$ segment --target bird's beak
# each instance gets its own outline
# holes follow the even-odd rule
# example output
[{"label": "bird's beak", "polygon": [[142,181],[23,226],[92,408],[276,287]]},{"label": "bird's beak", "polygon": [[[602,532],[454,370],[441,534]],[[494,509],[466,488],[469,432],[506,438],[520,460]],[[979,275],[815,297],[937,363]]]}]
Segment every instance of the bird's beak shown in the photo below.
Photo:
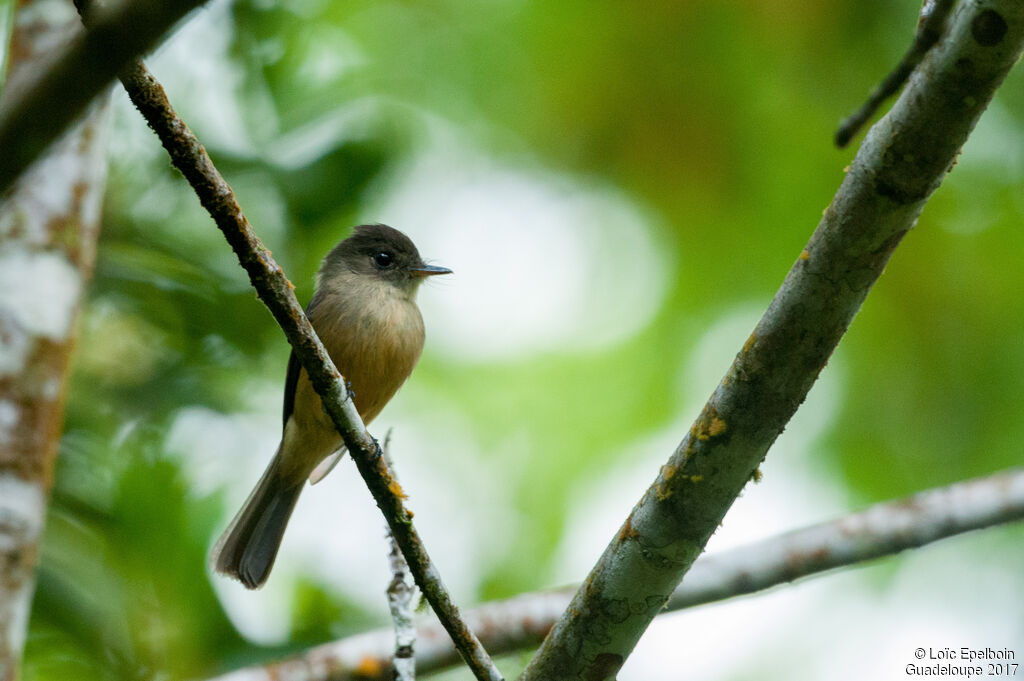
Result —
[{"label": "bird's beak", "polygon": [[452,270],[444,267],[422,264],[408,268],[409,270],[414,276],[423,277],[453,273]]}]

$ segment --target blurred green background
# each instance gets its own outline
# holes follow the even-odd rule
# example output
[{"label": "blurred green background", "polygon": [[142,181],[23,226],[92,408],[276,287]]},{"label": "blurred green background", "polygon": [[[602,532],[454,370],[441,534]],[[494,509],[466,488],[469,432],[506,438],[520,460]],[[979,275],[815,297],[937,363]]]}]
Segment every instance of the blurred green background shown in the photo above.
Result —
[{"label": "blurred green background", "polygon": [[[394,457],[426,541],[462,606],[580,579],[693,419],[805,243],[855,152],[830,145],[835,126],[896,62],[911,38],[919,2],[611,2],[239,0],[213,3],[191,19],[148,63],[236,191],[250,220],[307,302],[318,261],[356,223],[381,221],[409,232],[425,256],[457,272],[420,292],[429,337],[421,366],[372,430],[395,426]],[[25,680],[204,678],[386,622],[384,527],[349,462],[304,495],[268,588],[252,595],[207,573],[205,556],[276,447],[287,347],[222,238],[119,90],[115,93],[109,179],[97,268],[83,315],[25,659]],[[1020,462],[1024,435],[1020,396],[1024,380],[1024,229],[1024,75],[1019,68],[1005,84],[948,178],[897,253],[807,403],[713,541],[724,547]],[[1013,646],[1024,656],[1023,594],[1024,532],[1013,526],[958,539],[865,569],[741,602],[667,617],[653,628],[619,678],[887,678],[901,674],[914,646]],[[502,663],[515,675],[523,658]]]}]

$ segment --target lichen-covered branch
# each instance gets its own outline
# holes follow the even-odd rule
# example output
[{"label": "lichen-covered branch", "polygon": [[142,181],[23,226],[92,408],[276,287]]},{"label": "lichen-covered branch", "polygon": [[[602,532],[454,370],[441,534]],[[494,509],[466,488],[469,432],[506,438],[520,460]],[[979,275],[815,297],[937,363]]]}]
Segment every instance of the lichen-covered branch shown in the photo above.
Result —
[{"label": "lichen-covered branch", "polygon": [[[394,649],[391,681],[415,681],[416,675],[415,647],[416,641],[415,611],[418,598],[415,583],[410,579],[409,569],[393,536],[389,535],[389,562],[392,574],[392,579],[387,590],[387,597],[392,619],[394,632]],[[383,456],[392,475],[397,479],[389,451],[389,444],[392,431],[388,430],[382,450]]]},{"label": "lichen-covered branch", "polygon": [[238,257],[259,296],[281,326],[343,440],[359,471],[387,521],[393,537],[400,547],[415,581],[476,677],[482,681],[501,681],[501,675],[477,638],[462,619],[412,523],[412,513],[404,507],[402,490],[391,474],[378,443],[369,435],[346,389],[343,379],[313,330],[294,294],[292,285],[253,231],[227,183],[216,169],[200,142],[172,109],[161,86],[142,64],[137,62],[122,74],[122,82],[132,101],[161,140],[173,163],[184,175]]},{"label": "lichen-covered branch", "polygon": [[[969,531],[987,528],[1024,519],[1024,467],[923,492],[907,498],[878,504],[863,511],[699,558],[667,602],[666,613],[764,590],[805,577],[891,555]],[[391,629],[380,629],[311,648],[299,657],[270,665],[239,670],[213,681],[269,681],[286,678],[295,681],[385,681],[390,679]],[[522,595],[469,610],[465,617],[493,654],[505,654],[537,646],[569,604],[576,587]],[[418,624],[416,664],[422,674],[456,665],[460,657],[437,622],[424,620]]]},{"label": "lichen-covered branch", "polygon": [[[101,203],[106,178],[105,153],[106,104],[97,102],[84,118],[26,174],[0,206],[0,681],[16,679],[26,634],[34,584],[34,572],[63,416],[62,399],[78,309],[93,267]],[[73,35],[78,23],[74,10],[58,0],[33,0],[18,3],[11,37],[9,81],[18,82],[48,59],[51,47]]]},{"label": "lichen-covered branch", "polygon": [[118,72],[132,59],[152,48],[173,25],[205,0],[126,0],[112,4],[111,10],[95,12],[88,31],[78,30],[56,44],[63,48],[37,61],[34,66],[6,84],[0,110],[0,194],[4,193],[21,173],[78,117],[93,98],[112,82]]},{"label": "lichen-covered branch", "polygon": [[863,511],[718,553],[701,556],[666,604],[667,610],[677,610],[763,590],[811,575],[895,554],[963,533],[1024,519],[1024,467],[925,491],[903,499],[877,504]]},{"label": "lichen-covered branch", "polygon": [[871,129],[835,197],[769,307],[690,430],[626,520],[524,672],[523,681],[613,679],[653,618],[658,614],[808,392],[903,236],[913,227],[927,199],[939,185],[982,112],[1020,54],[1024,38],[1024,4],[1016,0],[971,0],[960,5],[946,38],[930,50],[892,110]]},{"label": "lichen-covered branch", "polygon": [[414,617],[417,591],[408,574],[408,568],[397,544],[392,537],[389,542],[391,549],[389,553],[389,561],[392,573],[392,579],[387,590],[388,601],[393,623],[394,637],[393,661],[394,681],[414,681],[416,677],[415,652],[416,632]]}]

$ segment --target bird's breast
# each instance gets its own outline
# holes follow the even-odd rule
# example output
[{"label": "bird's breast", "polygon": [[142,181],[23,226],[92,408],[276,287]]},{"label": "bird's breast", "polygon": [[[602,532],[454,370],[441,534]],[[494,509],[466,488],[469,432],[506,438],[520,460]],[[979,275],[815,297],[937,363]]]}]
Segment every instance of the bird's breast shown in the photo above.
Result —
[{"label": "bird's breast", "polygon": [[[352,387],[356,407],[365,422],[371,421],[391,398],[411,373],[421,354],[425,337],[423,321],[416,304],[408,298],[382,287],[367,287],[363,290],[340,292],[326,297],[316,308],[313,325],[336,365]],[[333,299],[338,294],[346,297]]]}]

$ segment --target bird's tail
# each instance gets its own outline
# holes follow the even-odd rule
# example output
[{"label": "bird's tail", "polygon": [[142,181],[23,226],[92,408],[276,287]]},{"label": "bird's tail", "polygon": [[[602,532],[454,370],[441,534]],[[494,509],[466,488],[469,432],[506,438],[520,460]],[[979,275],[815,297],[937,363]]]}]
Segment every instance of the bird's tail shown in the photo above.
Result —
[{"label": "bird's tail", "polygon": [[286,526],[305,482],[304,476],[297,481],[288,480],[282,473],[280,449],[239,512],[213,548],[210,558],[210,565],[213,570],[238,580],[249,589],[259,588],[265,583],[277,555]]}]

